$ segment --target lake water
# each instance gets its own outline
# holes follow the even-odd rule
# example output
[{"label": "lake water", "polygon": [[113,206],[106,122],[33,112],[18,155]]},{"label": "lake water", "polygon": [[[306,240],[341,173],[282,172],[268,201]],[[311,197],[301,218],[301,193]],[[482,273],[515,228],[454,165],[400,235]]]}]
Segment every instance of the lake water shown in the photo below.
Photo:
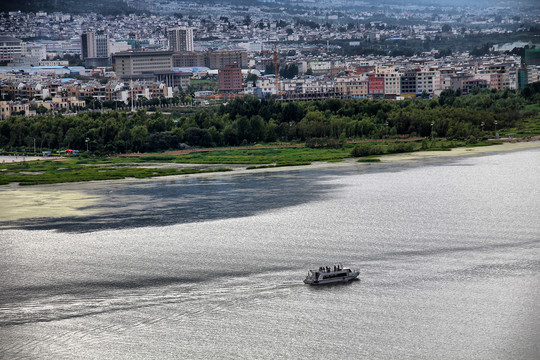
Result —
[{"label": "lake water", "polygon": [[[59,191],[83,186],[87,194],[106,197],[93,207],[101,211],[98,215],[14,222],[0,233],[0,358],[9,359],[364,359],[540,359],[540,149],[461,158],[418,161],[404,164],[361,164],[323,169],[306,169],[233,176],[226,174],[150,181],[42,186],[41,191]],[[344,285],[310,287],[301,283],[308,269],[338,263],[361,270],[360,280]]]}]

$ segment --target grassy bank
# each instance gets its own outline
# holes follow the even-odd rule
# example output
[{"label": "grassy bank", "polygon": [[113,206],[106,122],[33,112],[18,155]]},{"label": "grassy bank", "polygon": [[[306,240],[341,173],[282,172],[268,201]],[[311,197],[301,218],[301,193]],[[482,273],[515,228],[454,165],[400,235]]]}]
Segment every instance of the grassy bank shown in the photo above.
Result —
[{"label": "grassy bank", "polygon": [[309,148],[305,147],[249,149],[241,148],[222,150],[218,149],[181,155],[152,154],[126,157],[88,158],[71,158],[60,160],[42,160],[0,164],[0,185],[15,183],[26,185],[134,178],[147,178],[160,176],[192,174],[232,170],[227,168],[206,169],[163,167],[159,164],[225,164],[248,165],[247,170],[289,166],[309,165],[313,162],[337,162],[350,157],[358,157],[360,162],[375,162],[380,160],[372,157],[381,155],[428,150],[434,151],[449,150],[456,147],[492,145],[496,143],[477,143],[469,144],[465,142],[436,140],[432,141],[427,140],[421,141],[397,142],[363,142],[359,144],[349,144],[341,148]]},{"label": "grassy bank", "polygon": [[0,185],[12,183],[18,183],[21,185],[30,185],[60,183],[119,179],[132,178],[136,178],[140,179],[161,176],[191,174],[221,171],[228,171],[231,169],[212,169],[208,170],[192,169],[156,168],[147,168],[128,166],[117,166],[105,162],[92,165],[88,165],[86,160],[80,161],[76,159],[70,159],[63,161],[55,161],[51,160],[39,161],[31,161],[7,164],[0,165]]}]

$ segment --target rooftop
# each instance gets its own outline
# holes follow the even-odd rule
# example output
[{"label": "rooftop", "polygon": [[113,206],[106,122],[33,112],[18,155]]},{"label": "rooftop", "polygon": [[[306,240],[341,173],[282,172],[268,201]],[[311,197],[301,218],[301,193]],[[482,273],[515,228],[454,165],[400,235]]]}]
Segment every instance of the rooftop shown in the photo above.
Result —
[{"label": "rooftop", "polygon": [[0,35],[0,42],[21,42],[23,41],[19,39],[11,36],[4,35]]}]

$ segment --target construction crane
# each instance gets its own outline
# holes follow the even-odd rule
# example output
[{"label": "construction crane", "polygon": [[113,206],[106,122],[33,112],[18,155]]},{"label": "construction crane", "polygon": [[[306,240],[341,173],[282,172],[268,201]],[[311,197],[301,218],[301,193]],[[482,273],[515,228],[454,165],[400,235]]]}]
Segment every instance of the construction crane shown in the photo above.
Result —
[{"label": "construction crane", "polygon": [[[277,44],[278,43],[274,44],[273,57],[274,65],[275,85],[275,92],[277,97],[280,93],[279,88],[279,75],[278,68],[279,70],[278,63],[278,55]],[[262,51],[262,55],[271,53],[271,51]]]},{"label": "construction crane", "polygon": [[278,81],[279,77],[278,66],[278,59],[277,44],[274,44],[274,64],[275,82],[276,96],[279,96],[279,85]]}]

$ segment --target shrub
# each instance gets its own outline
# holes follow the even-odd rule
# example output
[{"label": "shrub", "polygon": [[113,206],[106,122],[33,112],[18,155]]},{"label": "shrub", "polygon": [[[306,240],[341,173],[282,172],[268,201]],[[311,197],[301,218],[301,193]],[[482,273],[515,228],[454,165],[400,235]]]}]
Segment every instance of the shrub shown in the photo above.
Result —
[{"label": "shrub", "polygon": [[402,143],[397,143],[389,144],[388,147],[388,153],[399,153],[410,152],[415,151],[415,144],[410,142],[400,142]]},{"label": "shrub", "polygon": [[358,157],[374,155],[380,155],[385,154],[385,147],[381,145],[379,145],[364,143],[366,144],[357,144],[353,149],[351,153],[352,158],[353,157]]},{"label": "shrub", "polygon": [[306,140],[306,147],[311,148],[343,148],[344,144],[344,142],[337,139],[325,137],[321,138],[311,138]]}]

